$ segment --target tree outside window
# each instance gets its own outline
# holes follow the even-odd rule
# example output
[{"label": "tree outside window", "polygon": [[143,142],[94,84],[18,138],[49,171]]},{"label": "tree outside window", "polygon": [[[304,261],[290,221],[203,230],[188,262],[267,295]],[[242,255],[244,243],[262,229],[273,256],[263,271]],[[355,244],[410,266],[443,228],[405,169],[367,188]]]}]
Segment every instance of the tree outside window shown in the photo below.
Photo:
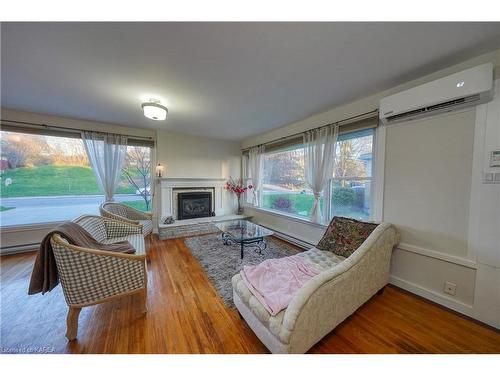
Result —
[{"label": "tree outside window", "polygon": [[151,180],[151,149],[147,147],[135,146],[128,146],[123,168],[122,173],[122,181],[135,189],[135,194],[142,197],[143,202],[126,202],[131,206],[148,212],[151,208],[151,190],[150,186]]}]

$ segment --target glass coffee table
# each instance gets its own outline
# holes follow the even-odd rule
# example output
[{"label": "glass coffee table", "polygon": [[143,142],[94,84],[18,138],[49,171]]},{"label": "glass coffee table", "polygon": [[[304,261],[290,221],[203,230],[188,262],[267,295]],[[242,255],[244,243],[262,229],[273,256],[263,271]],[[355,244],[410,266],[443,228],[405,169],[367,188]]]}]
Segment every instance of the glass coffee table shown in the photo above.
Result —
[{"label": "glass coffee table", "polygon": [[265,237],[273,234],[273,231],[245,220],[234,220],[232,221],[223,222],[215,224],[217,228],[222,231],[222,240],[224,245],[239,244],[241,251],[241,259],[243,259],[244,253],[244,249],[247,247],[255,248],[261,254],[267,247]]}]

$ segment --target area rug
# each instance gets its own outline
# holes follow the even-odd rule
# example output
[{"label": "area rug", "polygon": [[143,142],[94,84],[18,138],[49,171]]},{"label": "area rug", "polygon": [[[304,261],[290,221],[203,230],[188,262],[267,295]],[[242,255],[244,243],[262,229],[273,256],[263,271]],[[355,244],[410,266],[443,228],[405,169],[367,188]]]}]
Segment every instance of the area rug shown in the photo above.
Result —
[{"label": "area rug", "polygon": [[267,237],[267,248],[261,255],[252,248],[245,248],[244,253],[244,259],[240,258],[240,245],[223,245],[220,233],[187,238],[183,240],[193,255],[203,267],[208,276],[227,306],[235,308],[232,297],[232,291],[231,278],[241,270],[245,266],[256,265],[267,259],[280,258],[297,254],[299,251],[283,242],[271,237]]}]

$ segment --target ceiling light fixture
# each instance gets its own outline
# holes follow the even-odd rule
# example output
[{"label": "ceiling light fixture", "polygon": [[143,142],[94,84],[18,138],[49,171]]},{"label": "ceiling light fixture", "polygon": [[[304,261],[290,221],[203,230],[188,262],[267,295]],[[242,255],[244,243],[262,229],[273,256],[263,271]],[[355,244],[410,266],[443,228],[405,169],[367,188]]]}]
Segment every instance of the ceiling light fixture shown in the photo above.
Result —
[{"label": "ceiling light fixture", "polygon": [[142,108],[143,110],[144,116],[150,119],[158,121],[165,120],[167,115],[168,111],[167,107],[161,105],[159,100],[155,99],[150,99],[149,102],[146,102],[142,104]]}]

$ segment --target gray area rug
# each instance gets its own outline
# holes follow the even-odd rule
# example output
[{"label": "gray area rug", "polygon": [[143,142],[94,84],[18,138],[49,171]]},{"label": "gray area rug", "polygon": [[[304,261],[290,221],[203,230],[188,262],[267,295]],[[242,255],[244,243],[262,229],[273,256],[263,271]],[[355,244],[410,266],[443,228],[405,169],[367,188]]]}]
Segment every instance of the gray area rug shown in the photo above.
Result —
[{"label": "gray area rug", "polygon": [[297,254],[299,251],[283,242],[270,237],[267,238],[267,249],[261,254],[257,253],[253,248],[245,248],[244,258],[240,259],[240,245],[223,245],[220,233],[186,238],[184,241],[194,257],[198,260],[205,270],[208,276],[228,307],[235,308],[232,297],[232,290],[231,279],[235,274],[239,273],[243,266],[257,265],[266,259],[280,258]]}]

